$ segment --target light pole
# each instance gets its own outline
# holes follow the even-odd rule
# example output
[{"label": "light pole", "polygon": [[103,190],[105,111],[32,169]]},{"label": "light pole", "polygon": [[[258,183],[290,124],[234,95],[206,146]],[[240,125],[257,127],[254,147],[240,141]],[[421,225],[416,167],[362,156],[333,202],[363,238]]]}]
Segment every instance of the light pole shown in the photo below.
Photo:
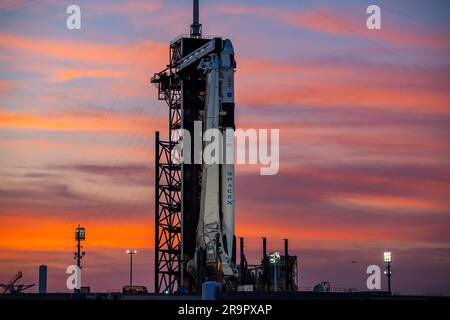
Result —
[{"label": "light pole", "polygon": [[391,251],[388,251],[384,252],[384,261],[386,265],[386,271],[384,272],[386,275],[388,279],[388,291],[390,295],[391,293],[391,268],[392,256]]},{"label": "light pole", "polygon": [[75,235],[75,239],[77,243],[77,252],[75,252],[75,256],[74,257],[77,261],[77,265],[81,270],[81,260],[85,254],[85,252],[81,252],[81,247],[82,249],[81,242],[85,240],[85,228],[78,225],[78,227],[76,229]]},{"label": "light pole", "polygon": [[132,258],[134,254],[137,254],[137,250],[126,250],[126,252],[130,257],[130,286],[132,286],[132,265],[133,267],[132,263],[133,259]]},{"label": "light pole", "polygon": [[[78,271],[81,272],[81,259],[85,256],[85,252],[83,251],[84,252],[81,251],[82,247],[81,245],[81,241],[85,241],[85,228],[80,226],[78,223],[78,227],[76,229],[75,234],[75,238],[77,245],[77,250],[74,254],[74,259],[76,259],[77,263]],[[75,293],[80,293],[80,288],[76,287],[74,290]]]}]

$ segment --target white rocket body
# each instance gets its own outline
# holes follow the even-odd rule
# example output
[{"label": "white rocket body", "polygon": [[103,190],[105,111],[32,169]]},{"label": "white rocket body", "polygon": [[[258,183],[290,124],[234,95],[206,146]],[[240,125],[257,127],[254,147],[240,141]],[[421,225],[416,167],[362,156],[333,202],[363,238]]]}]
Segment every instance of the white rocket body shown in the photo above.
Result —
[{"label": "white rocket body", "polygon": [[[204,249],[206,253],[206,264],[211,267],[216,265],[219,259],[220,271],[224,277],[237,276],[236,269],[232,263],[232,255],[234,251],[235,214],[234,187],[234,73],[235,65],[233,48],[229,40],[225,40],[222,51],[218,54],[211,54],[205,69],[207,73],[207,96],[205,110],[204,130],[217,129],[221,131],[223,140],[219,142],[221,154],[221,163],[208,163],[204,162],[202,176],[202,188],[199,220],[197,232],[197,247]],[[209,140],[210,136],[204,138]]]},{"label": "white rocket body", "polygon": [[222,175],[221,180],[222,186],[221,190],[222,194],[221,200],[223,217],[222,222],[222,230],[226,238],[228,253],[231,257],[233,249],[233,238],[235,234],[235,220],[234,167],[234,74],[235,70],[234,51],[231,42],[225,39],[223,51],[221,53],[221,90],[222,96],[221,98],[222,112],[225,112],[224,116],[227,116],[227,112],[233,111],[233,115],[228,115],[228,121],[222,121],[222,128],[224,152],[222,168]]}]

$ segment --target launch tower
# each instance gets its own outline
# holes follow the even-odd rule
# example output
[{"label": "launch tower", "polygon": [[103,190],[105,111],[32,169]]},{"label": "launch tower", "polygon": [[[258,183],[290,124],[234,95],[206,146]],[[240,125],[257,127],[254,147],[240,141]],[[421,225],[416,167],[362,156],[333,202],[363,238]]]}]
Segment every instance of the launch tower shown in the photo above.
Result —
[{"label": "launch tower", "polygon": [[[158,88],[158,98],[165,101],[169,107],[169,140],[161,140],[157,131],[155,137],[155,293],[172,293],[178,289],[183,288],[190,292],[198,292],[202,282],[209,280],[224,282],[238,276],[235,264],[234,208],[234,164],[208,164],[180,163],[174,159],[175,149],[183,141],[178,129],[186,129],[193,139],[202,139],[196,136],[195,125],[201,124],[201,133],[212,128],[221,130],[234,129],[234,73],[235,65],[233,48],[231,42],[218,37],[214,38],[202,38],[202,28],[199,22],[199,7],[198,0],[193,0],[193,22],[190,29],[190,37],[181,36],[170,43],[169,62],[166,69],[154,75],[150,81]],[[190,159],[198,157],[192,149]]]}]

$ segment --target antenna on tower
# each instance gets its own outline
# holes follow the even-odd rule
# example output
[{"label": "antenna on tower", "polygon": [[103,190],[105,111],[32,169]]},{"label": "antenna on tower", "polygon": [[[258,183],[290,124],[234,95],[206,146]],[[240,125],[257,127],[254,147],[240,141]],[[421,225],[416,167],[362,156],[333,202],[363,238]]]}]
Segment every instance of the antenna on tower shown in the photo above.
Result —
[{"label": "antenna on tower", "polygon": [[202,26],[199,22],[199,0],[193,0],[193,23],[191,24],[190,31],[190,37],[193,38],[201,38],[202,30]]}]

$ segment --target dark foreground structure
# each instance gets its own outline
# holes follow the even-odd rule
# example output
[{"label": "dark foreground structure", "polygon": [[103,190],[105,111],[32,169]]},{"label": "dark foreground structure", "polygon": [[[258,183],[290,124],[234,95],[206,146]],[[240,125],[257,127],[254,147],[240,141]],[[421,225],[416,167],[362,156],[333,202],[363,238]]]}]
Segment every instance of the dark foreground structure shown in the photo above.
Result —
[{"label": "dark foreground structure", "polygon": [[[246,292],[221,292],[218,296],[218,301],[264,301],[287,300],[336,300],[340,301],[357,300],[378,300],[391,301],[414,300],[448,300],[450,297],[446,296],[405,295],[391,295],[387,292],[381,291],[351,292],[321,292],[300,291],[296,292],[276,292],[268,293]],[[202,297],[199,295],[158,294],[129,295],[120,293],[94,293],[84,294],[62,293],[37,294],[31,293],[0,295],[0,301],[17,300],[51,300],[55,301],[72,300],[167,300],[190,301],[201,301]]]}]

